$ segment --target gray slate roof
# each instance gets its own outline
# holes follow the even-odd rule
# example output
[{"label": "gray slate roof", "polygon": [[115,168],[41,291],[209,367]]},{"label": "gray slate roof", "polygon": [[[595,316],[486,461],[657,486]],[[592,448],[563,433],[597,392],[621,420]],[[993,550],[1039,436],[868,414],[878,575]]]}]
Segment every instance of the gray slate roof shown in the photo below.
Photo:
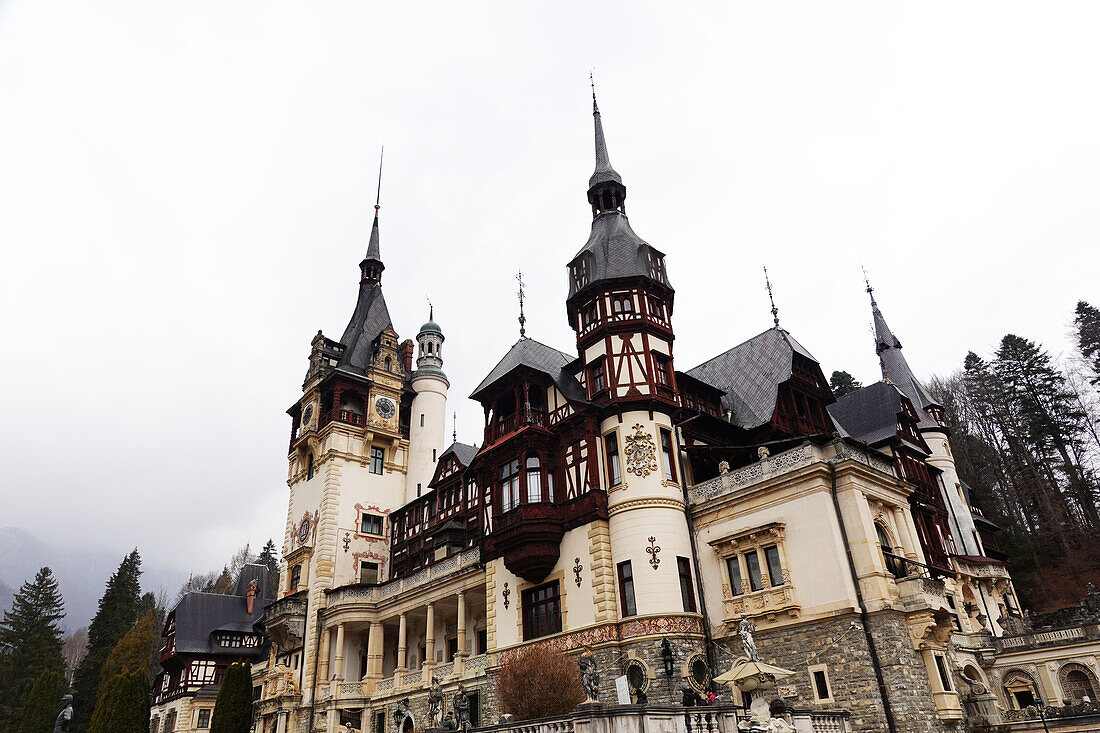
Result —
[{"label": "gray slate roof", "polygon": [[871,445],[895,437],[897,433],[898,414],[903,411],[902,400],[903,394],[895,385],[885,382],[877,382],[840,398],[837,402],[830,404],[827,408],[831,418],[851,437]]},{"label": "gray slate roof", "polygon": [[[213,645],[211,636],[214,631],[230,631],[253,632],[257,623],[262,619],[264,609],[273,600],[263,598],[268,569],[265,565],[251,564],[243,566],[233,595],[226,595],[194,592],[186,594],[170,612],[175,622],[175,653],[226,655],[238,657],[259,652],[260,648],[244,648],[222,649]],[[256,579],[261,589],[261,596],[256,598],[251,616],[247,611],[245,595],[249,581]]]},{"label": "gray slate roof", "polygon": [[381,262],[380,256],[379,235],[379,223],[377,207],[369,240],[368,247],[365,260],[373,260]]},{"label": "gray slate roof", "polygon": [[441,454],[439,461],[441,462],[449,455],[453,454],[462,466],[468,467],[479,449],[475,446],[458,442],[454,442]]},{"label": "gray slate roof", "polygon": [[494,385],[514,370],[521,367],[527,367],[547,375],[567,399],[574,402],[589,403],[584,389],[574,376],[565,370],[566,366],[576,358],[529,338],[520,338],[471,394],[471,399],[478,400]]},{"label": "gray slate roof", "polygon": [[621,185],[623,180],[610,164],[602,123],[602,119],[596,104],[595,96],[593,94],[593,108],[595,135],[595,143],[596,165],[595,170],[589,181],[589,189],[600,183],[612,181]]},{"label": "gray slate roof", "polygon": [[876,351],[879,356],[884,379],[893,383],[905,394],[916,409],[921,419],[918,424],[918,429],[940,428],[926,411],[929,406],[939,406],[939,402],[929,393],[915,376],[902,353],[902,345],[889,328],[878,305],[872,296],[872,308],[876,338]]},{"label": "gray slate roof", "polygon": [[772,328],[687,371],[688,375],[725,392],[722,401],[723,408],[733,413],[732,422],[748,430],[770,422],[774,412],[779,385],[789,379],[793,372],[793,354],[797,353],[817,364],[816,359],[787,332],[778,328]]},{"label": "gray slate roof", "polygon": [[356,307],[340,341],[346,347],[339,366],[362,372],[369,366],[374,354],[374,345],[382,331],[392,326],[391,318],[379,283],[361,282]]},{"label": "gray slate roof", "polygon": [[[574,279],[570,278],[570,297],[583,290],[593,287],[600,281],[618,278],[649,277],[646,255],[647,250],[654,248],[638,236],[632,229],[626,215],[617,211],[605,211],[593,220],[590,237],[571,262],[586,254],[589,256],[589,283],[583,288],[577,288]],[[665,286],[671,287],[666,281]]]}]

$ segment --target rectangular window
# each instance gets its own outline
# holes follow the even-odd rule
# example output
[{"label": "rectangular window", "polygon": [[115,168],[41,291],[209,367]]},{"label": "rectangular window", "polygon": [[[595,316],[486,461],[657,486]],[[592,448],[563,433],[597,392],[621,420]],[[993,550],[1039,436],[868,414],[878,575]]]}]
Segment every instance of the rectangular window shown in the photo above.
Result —
[{"label": "rectangular window", "polygon": [[386,715],[384,710],[378,710],[374,712],[373,719],[373,733],[385,733],[386,727]]},{"label": "rectangular window", "polygon": [[942,686],[944,691],[953,691],[949,674],[946,665],[945,656],[937,654],[935,658],[937,668]]},{"label": "rectangular window", "polygon": [[621,483],[621,471],[618,448],[617,433],[610,433],[604,436],[606,457],[607,461],[606,467],[607,471],[607,478],[609,486],[615,486]]},{"label": "rectangular window", "polygon": [[380,447],[371,447],[370,455],[371,457],[369,467],[370,472],[374,474],[383,474],[384,458],[384,449]]},{"label": "rectangular window", "polygon": [[538,456],[529,456],[526,461],[526,499],[527,503],[538,503],[542,501],[541,473],[541,465]]},{"label": "rectangular window", "polygon": [[672,442],[672,436],[670,430],[660,429],[661,446],[664,465],[664,469],[665,479],[669,481],[676,481],[675,463]]},{"label": "rectangular window", "polygon": [[731,594],[734,596],[740,595],[743,591],[743,585],[739,559],[737,555],[726,559],[727,570],[729,575]]},{"label": "rectangular window", "polygon": [[478,691],[472,691],[468,693],[468,716],[471,729],[480,726],[480,696]]},{"label": "rectangular window", "polygon": [[166,733],[175,730],[175,725],[177,714],[174,710],[167,714],[165,721],[165,729]]},{"label": "rectangular window", "polygon": [[302,570],[301,565],[294,565],[291,571],[290,582],[290,590],[293,591],[297,589],[301,580],[301,572]]},{"label": "rectangular window", "polygon": [[361,533],[366,534],[379,535],[383,535],[383,523],[384,521],[382,516],[364,513],[361,518]]},{"label": "rectangular window", "polygon": [[745,554],[746,566],[749,575],[750,587],[752,591],[759,591],[763,589],[761,569],[757,552],[754,550]]},{"label": "rectangular window", "polygon": [[657,320],[663,320],[663,312],[660,301],[656,298],[650,295],[647,300],[649,313]]},{"label": "rectangular window", "polygon": [[602,358],[590,366],[590,379],[592,386],[592,394],[595,395],[607,389],[607,383],[605,365],[605,360]]},{"label": "rectangular window", "polygon": [[824,664],[819,666],[810,668],[811,675],[813,683],[813,691],[815,700],[819,702],[831,701],[831,692],[827,672],[827,668]]},{"label": "rectangular window", "polygon": [[447,639],[447,659],[444,661],[453,662],[458,650],[458,641],[456,637]]},{"label": "rectangular window", "polygon": [[528,640],[561,632],[561,617],[560,594],[558,581],[524,591],[522,595],[524,639]]},{"label": "rectangular window", "polygon": [[516,459],[502,466],[501,471],[501,502],[502,512],[508,512],[515,508],[519,503],[520,494],[519,483],[519,460]]},{"label": "rectangular window", "polygon": [[764,548],[765,559],[766,559],[770,581],[772,587],[783,585],[784,581],[783,576],[783,571],[779,554],[778,547],[773,545]]},{"label": "rectangular window", "polygon": [[669,365],[668,360],[661,356],[654,354],[653,356],[655,380],[658,385],[665,386],[670,386],[669,373]]},{"label": "rectangular window", "polygon": [[420,427],[424,427],[425,423],[425,414],[422,413],[420,416]]},{"label": "rectangular window", "polygon": [[625,561],[618,564],[617,568],[620,588],[621,612],[623,617],[633,616],[637,614],[631,563],[630,561]]},{"label": "rectangular window", "polygon": [[696,612],[696,605],[689,559],[684,557],[677,557],[677,562],[683,607],[685,612]]},{"label": "rectangular window", "polygon": [[487,629],[480,629],[475,632],[476,645],[475,654],[484,654],[487,650]]},{"label": "rectangular window", "polygon": [[197,711],[198,714],[196,727],[199,729],[208,729],[210,726],[211,709],[201,709]]},{"label": "rectangular window", "polygon": [[379,564],[373,562],[361,561],[360,566],[360,575],[359,582],[363,584],[377,584],[379,581]]}]

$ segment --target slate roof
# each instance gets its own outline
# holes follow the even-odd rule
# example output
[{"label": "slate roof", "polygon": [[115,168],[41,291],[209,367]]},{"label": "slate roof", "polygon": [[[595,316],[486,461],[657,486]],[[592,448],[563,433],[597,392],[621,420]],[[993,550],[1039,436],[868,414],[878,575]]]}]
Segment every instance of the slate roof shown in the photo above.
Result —
[{"label": "slate roof", "polygon": [[622,185],[622,179],[610,164],[602,123],[602,119],[596,103],[595,95],[593,93],[593,107],[595,138],[596,167],[589,181],[589,189],[601,183],[614,182]]},{"label": "slate roof", "polygon": [[382,292],[380,283],[361,282],[357,302],[352,316],[340,341],[346,348],[338,366],[361,372],[365,372],[373,357],[375,343],[383,330],[393,326]]},{"label": "slate roof", "polygon": [[381,261],[380,257],[379,236],[379,222],[377,208],[376,206],[376,211],[369,240],[368,247],[365,259],[370,260]]},{"label": "slate roof", "polygon": [[470,399],[479,400],[494,385],[514,370],[521,367],[527,367],[547,375],[567,399],[575,402],[588,403],[587,395],[578,380],[564,368],[576,358],[529,338],[520,338],[471,394]]},{"label": "slate roof", "polygon": [[[185,595],[169,613],[175,624],[175,653],[240,656],[261,650],[257,647],[248,649],[244,648],[223,649],[212,644],[212,633],[219,630],[226,631],[253,632],[262,618],[264,610],[274,599],[262,598],[263,591],[267,586],[268,567],[257,564],[248,564],[243,567],[233,595],[191,592]],[[261,597],[256,598],[251,616],[247,611],[245,595],[249,581],[256,579],[261,589]]]},{"label": "slate roof", "polygon": [[478,451],[476,446],[466,444],[458,442],[453,442],[440,456],[439,461],[441,462],[449,455],[453,454],[462,466],[468,467]]},{"label": "slate roof", "polygon": [[797,353],[817,364],[816,359],[787,332],[778,328],[772,328],[687,371],[688,375],[725,392],[722,401],[723,408],[732,412],[732,422],[748,430],[769,422],[774,414],[779,384],[789,380],[793,372],[793,354]]},{"label": "slate roof", "polygon": [[895,385],[885,382],[877,382],[840,398],[827,407],[831,417],[851,437],[871,445],[896,436],[897,430],[898,414],[903,411],[902,400],[902,393]]},{"label": "slate roof", "polygon": [[[654,248],[638,236],[632,229],[626,215],[617,210],[604,211],[593,220],[590,237],[571,262],[585,254],[589,255],[589,283],[582,288],[577,287],[574,279],[570,278],[570,297],[581,291],[594,287],[599,282],[616,278],[649,277],[646,251]],[[662,284],[671,287],[667,282]]]},{"label": "slate roof", "polygon": [[927,428],[942,429],[925,410],[930,406],[939,406],[939,402],[929,393],[915,376],[902,353],[902,345],[889,328],[872,294],[872,308],[876,340],[876,351],[879,356],[883,378],[893,383],[905,394],[916,409],[920,417],[918,428],[922,430]]}]

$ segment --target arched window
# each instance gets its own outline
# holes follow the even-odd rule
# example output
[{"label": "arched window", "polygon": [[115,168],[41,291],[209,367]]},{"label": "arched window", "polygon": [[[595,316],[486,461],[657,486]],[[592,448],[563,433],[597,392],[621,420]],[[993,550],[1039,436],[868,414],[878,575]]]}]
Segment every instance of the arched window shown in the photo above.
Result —
[{"label": "arched window", "polygon": [[387,371],[392,371],[392,361],[391,357],[387,356],[384,361],[384,369]]},{"label": "arched window", "polygon": [[891,573],[895,578],[901,577],[905,574],[904,567],[904,563],[893,557],[893,547],[885,529],[882,525],[875,523],[876,533],[887,571]]},{"label": "arched window", "polygon": [[541,478],[541,466],[539,458],[533,455],[526,458],[526,485],[527,489],[526,498],[527,503],[537,503],[542,501]]},{"label": "arched window", "polygon": [[1019,670],[1012,670],[1005,678],[1003,685],[1006,698],[1012,709],[1020,710],[1034,704],[1040,697],[1037,686],[1031,676]]},{"label": "arched window", "polygon": [[1082,703],[1086,696],[1092,702],[1096,702],[1098,698],[1098,692],[1094,683],[1094,679],[1090,671],[1082,665],[1070,662],[1062,667],[1059,675],[1064,698],[1075,704]]},{"label": "arched window", "polygon": [[314,459],[312,453],[309,453],[307,459],[307,480],[313,478],[315,472],[314,465]]}]

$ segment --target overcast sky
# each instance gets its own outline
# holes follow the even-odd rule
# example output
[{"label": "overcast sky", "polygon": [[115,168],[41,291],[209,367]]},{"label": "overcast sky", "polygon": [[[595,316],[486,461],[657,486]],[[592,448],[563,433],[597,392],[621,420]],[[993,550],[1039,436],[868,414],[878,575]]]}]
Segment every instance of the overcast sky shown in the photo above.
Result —
[{"label": "overcast sky", "polygon": [[594,68],[611,160],[628,187],[627,209],[636,232],[665,253],[676,297],[676,366],[687,369],[772,325],[760,267],[769,266],[783,325],[819,359],[826,374],[844,368],[866,383],[878,378],[860,266],[868,267],[880,303],[918,375],[950,372],[971,348],[986,355],[1009,330],[1062,353],[1075,300],[1097,299],[1100,181],[1100,5],[1093,3],[478,3],[72,2],[2,0],[0,4],[0,407],[1,524],[15,524],[49,540],[122,552],[137,544],[149,561],[197,572],[220,566],[244,542],[281,541],[286,516],[287,407],[298,398],[313,333],[339,338],[352,310],[371,221],[379,146],[386,145],[381,221],[384,290],[398,334],[413,338],[431,299],[447,340],[443,354],[461,441],[481,442],[481,409],[466,397],[518,337],[514,273],[522,267],[528,286],[528,336],[576,353],[565,315],[566,263],[586,240],[591,219],[584,192],[594,164],[588,70]]}]

